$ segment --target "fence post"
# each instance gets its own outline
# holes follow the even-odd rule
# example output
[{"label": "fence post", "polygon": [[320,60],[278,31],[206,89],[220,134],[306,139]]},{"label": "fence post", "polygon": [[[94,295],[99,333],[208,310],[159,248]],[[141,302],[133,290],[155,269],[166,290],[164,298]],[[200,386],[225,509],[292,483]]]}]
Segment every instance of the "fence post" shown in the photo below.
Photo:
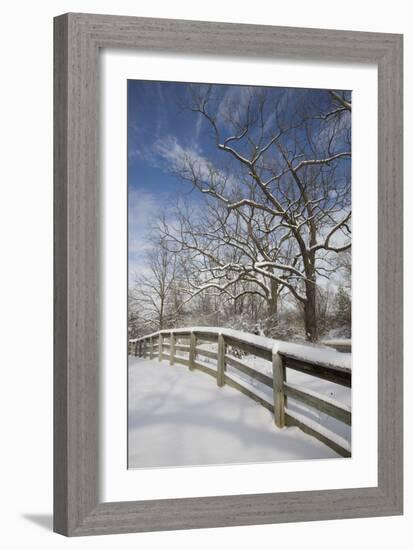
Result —
[{"label": "fence post", "polygon": [[158,350],[158,361],[161,362],[162,360],[162,351],[163,337],[161,333],[159,333]]},{"label": "fence post", "polygon": [[149,353],[150,359],[153,359],[153,339],[151,335],[150,340],[150,349]]},{"label": "fence post", "polygon": [[169,361],[170,365],[173,365],[174,364],[175,354],[175,336],[173,332],[171,330],[170,335],[170,350]]},{"label": "fence post", "polygon": [[194,332],[190,332],[190,340],[189,361],[189,369],[192,370],[195,368],[196,345],[196,336]]},{"label": "fence post", "polygon": [[285,368],[281,356],[278,352],[278,346],[274,345],[272,352],[273,384],[274,408],[274,422],[278,428],[285,428],[285,398],[283,386],[285,379]]},{"label": "fence post", "polygon": [[225,342],[223,334],[218,334],[218,346],[217,369],[217,386],[222,387],[225,383]]}]

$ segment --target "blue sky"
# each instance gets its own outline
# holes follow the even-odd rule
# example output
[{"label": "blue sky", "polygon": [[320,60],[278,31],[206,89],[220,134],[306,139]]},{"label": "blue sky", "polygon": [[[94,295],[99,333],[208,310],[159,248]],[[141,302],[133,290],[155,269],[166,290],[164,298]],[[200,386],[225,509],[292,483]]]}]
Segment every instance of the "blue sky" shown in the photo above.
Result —
[{"label": "blue sky", "polygon": [[[186,83],[128,80],[128,198],[129,220],[129,273],[137,271],[142,263],[146,245],[145,237],[150,230],[151,221],[163,210],[167,210],[182,194],[188,200],[198,204],[200,193],[193,190],[188,182],[181,181],[171,173],[171,166],[182,151],[189,151],[192,156],[219,164],[226,154],[217,150],[210,129],[199,113],[195,113],[184,107],[191,99],[190,85]],[[285,111],[287,115],[302,100],[317,106],[330,103],[331,99],[326,90],[295,89],[287,88],[266,88],[271,100],[285,103]],[[225,110],[235,105],[242,105],[251,89],[246,86],[214,85],[215,107],[225,114]],[[271,125],[271,111],[266,114]],[[221,128],[225,136],[225,122]]]},{"label": "blue sky", "polygon": [[187,99],[188,88],[187,84],[128,80],[128,195],[129,217],[129,257],[130,273],[137,270],[145,250],[145,237],[149,230],[151,221],[162,208],[166,207],[180,195],[190,193],[191,199],[196,200],[187,183],[182,182],[170,173],[162,146],[167,146],[168,140],[173,140],[186,146],[196,147],[206,140],[200,139],[198,117],[193,113],[183,109],[180,104]]},{"label": "blue sky", "polygon": [[198,140],[195,114],[184,110],[180,106],[180,102],[185,100],[188,85],[184,84],[128,80],[128,182],[129,190],[139,190],[144,192],[169,195],[182,187],[181,183],[161,166],[162,157],[155,152],[154,146],[167,136],[175,136],[179,142],[188,144]]}]

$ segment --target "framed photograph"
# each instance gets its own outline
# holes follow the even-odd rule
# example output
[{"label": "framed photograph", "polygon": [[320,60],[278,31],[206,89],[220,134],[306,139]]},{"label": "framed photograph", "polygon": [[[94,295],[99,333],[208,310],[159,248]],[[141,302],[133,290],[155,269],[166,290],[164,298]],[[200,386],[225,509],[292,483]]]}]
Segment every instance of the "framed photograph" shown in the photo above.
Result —
[{"label": "framed photograph", "polygon": [[55,211],[54,531],[69,536],[286,522],[402,514],[402,39],[399,35],[66,13],[55,19]]}]

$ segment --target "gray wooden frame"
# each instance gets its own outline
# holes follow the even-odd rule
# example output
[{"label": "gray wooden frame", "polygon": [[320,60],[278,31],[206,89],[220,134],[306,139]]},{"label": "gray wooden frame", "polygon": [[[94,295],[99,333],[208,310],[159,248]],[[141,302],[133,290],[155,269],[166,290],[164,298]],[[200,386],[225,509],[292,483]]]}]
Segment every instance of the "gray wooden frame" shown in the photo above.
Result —
[{"label": "gray wooden frame", "polygon": [[[258,524],[402,514],[402,494],[402,35],[279,27],[81,14],[65,14],[54,20],[55,54],[55,145],[54,150],[55,226],[54,455],[54,531],[68,536]],[[99,216],[99,50],[105,47],[142,49],[149,51],[275,58],[286,58],[373,63],[378,65],[378,154],[379,237],[378,241],[379,309],[378,334],[379,347],[378,382],[378,487],[302,492],[280,493],[125,502],[101,502],[99,496],[99,313],[100,309],[99,266],[100,221]]]}]

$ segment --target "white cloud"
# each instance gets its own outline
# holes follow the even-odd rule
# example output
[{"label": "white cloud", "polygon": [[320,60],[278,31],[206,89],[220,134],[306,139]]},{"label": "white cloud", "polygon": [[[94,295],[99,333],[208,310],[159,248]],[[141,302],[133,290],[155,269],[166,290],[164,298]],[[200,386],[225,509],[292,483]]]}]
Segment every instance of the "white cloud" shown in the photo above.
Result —
[{"label": "white cloud", "polygon": [[163,161],[163,169],[166,171],[182,172],[186,170],[189,162],[197,170],[199,177],[205,180],[208,179],[210,171],[213,165],[206,157],[202,155],[200,149],[195,146],[189,147],[184,147],[174,136],[168,135],[156,141],[154,145],[154,150]]},{"label": "white cloud", "polygon": [[196,144],[198,144],[202,129],[204,118],[203,116],[199,114],[196,120],[195,127],[195,131],[194,140]]},{"label": "white cloud", "polygon": [[159,140],[155,143],[154,148],[162,161],[164,171],[172,171],[178,173],[191,179],[192,175],[192,170],[196,172],[197,177],[203,184],[207,185],[211,183],[211,178],[214,177],[214,183],[222,186],[221,191],[230,195],[238,185],[238,180],[237,176],[217,166],[214,162],[203,155],[201,150],[197,146],[185,147],[178,141],[176,137],[168,135]]},{"label": "white cloud", "polygon": [[149,192],[130,189],[128,195],[128,218],[129,240],[129,253],[140,253],[145,247],[145,239],[150,230],[152,219],[157,215],[159,208],[155,195]]},{"label": "white cloud", "polygon": [[222,98],[219,104],[217,112],[218,119],[230,119],[238,116],[241,113],[245,111],[255,88],[248,86],[229,86]]}]

